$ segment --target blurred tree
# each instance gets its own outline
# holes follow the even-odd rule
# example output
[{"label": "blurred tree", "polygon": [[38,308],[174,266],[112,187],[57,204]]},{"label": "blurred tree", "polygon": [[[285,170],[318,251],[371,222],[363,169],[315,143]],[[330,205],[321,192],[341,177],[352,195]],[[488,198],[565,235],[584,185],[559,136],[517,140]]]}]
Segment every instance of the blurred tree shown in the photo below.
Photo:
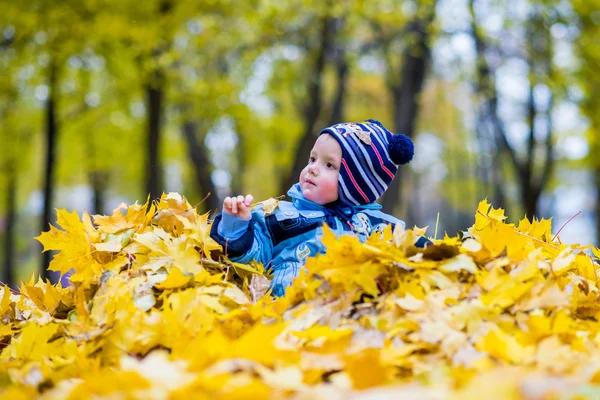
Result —
[{"label": "blurred tree", "polygon": [[[147,2],[142,5],[134,1],[118,2],[111,0],[106,0],[101,7],[89,4],[93,17],[92,21],[95,31],[89,42],[92,52],[92,57],[100,57],[106,62],[106,66],[111,75],[102,78],[116,81],[114,85],[122,96],[121,105],[138,108],[140,100],[144,106],[142,112],[134,111],[145,116],[145,143],[141,143],[145,151],[143,163],[144,184],[145,192],[153,199],[158,198],[164,190],[162,149],[165,145],[163,136],[166,123],[169,87],[173,83],[169,81],[171,71],[181,55],[181,51],[174,46],[175,39],[188,20],[199,10],[195,3],[188,1],[173,2],[169,0],[159,0]],[[106,180],[107,176],[105,172],[97,171],[90,175],[94,187],[100,188]],[[116,111],[115,120],[120,120],[121,125],[128,125],[122,111]]]},{"label": "blurred tree", "polygon": [[[393,133],[402,133],[414,139],[416,121],[419,110],[419,97],[422,91],[425,79],[429,70],[433,25],[437,0],[422,0],[417,2],[413,16],[408,16],[404,26],[386,26],[375,19],[372,24],[381,43],[386,69],[385,73],[387,86],[393,100]],[[401,197],[401,185],[405,180],[402,176],[410,170],[400,168],[397,173],[395,178],[382,198],[381,203],[384,211],[394,214],[403,215],[409,220],[414,221],[408,201],[400,202]],[[405,211],[399,210],[400,205]],[[399,57],[394,56],[399,53]]]},{"label": "blurred tree", "polygon": [[[153,66],[147,71],[143,71],[147,77],[144,89],[148,113],[147,128],[148,141],[146,167],[146,191],[152,200],[159,199],[164,189],[162,164],[159,154],[159,147],[161,139],[161,129],[163,124],[165,99],[164,90],[166,84],[165,71],[159,65],[158,60],[162,54],[168,51],[172,42],[172,37],[162,35],[173,31],[161,29],[158,33],[157,41],[149,54],[139,53],[138,57],[149,57]],[[160,0],[157,5],[158,11],[150,17],[155,17],[158,22],[165,22],[173,28],[181,20],[171,21],[167,19],[172,15],[174,3],[170,0]]]},{"label": "blurred tree", "polygon": [[[94,212],[101,213],[114,204],[135,199],[145,201],[148,191],[181,190],[195,203],[212,193],[200,206],[206,210],[219,208],[222,195],[251,192],[259,197],[282,195],[296,181],[320,128],[346,120],[379,119],[394,132],[409,134],[426,133],[424,140],[440,140],[439,168],[447,173],[442,183],[416,163],[401,170],[383,200],[385,208],[411,223],[421,222],[430,209],[422,200],[426,191],[442,190],[435,207],[469,207],[460,197],[474,185],[466,162],[470,153],[459,145],[470,133],[470,114],[445,92],[456,90],[437,70],[429,74],[433,54],[449,50],[431,47],[442,42],[446,4],[435,0],[314,2],[306,0],[234,2],[230,0],[207,2],[156,0],[142,3],[131,0],[88,0],[51,3],[46,0],[1,3],[0,40],[3,73],[0,85],[14,89],[0,93],[3,143],[7,152],[0,157],[2,186],[7,188],[0,202],[7,230],[16,229],[30,242],[24,222],[36,212],[36,192],[44,192],[44,231],[53,219],[52,198],[64,208],[86,203],[90,192]],[[477,125],[480,177],[487,187],[478,197],[491,193],[496,207],[517,200],[528,214],[536,215],[538,201],[551,175],[555,134],[550,114],[562,104],[557,83],[563,78],[552,62],[555,45],[548,31],[567,2],[551,0],[531,0],[521,3],[530,14],[516,13],[509,4],[480,0],[467,2],[473,16],[471,29],[477,53],[476,74],[467,73],[455,80],[472,82],[477,100]],[[582,39],[576,43],[582,62],[578,77],[586,99],[581,106],[590,120],[591,155],[598,149],[595,93],[598,80],[592,66],[598,61],[596,4],[574,0]],[[513,101],[495,81],[501,74],[522,76],[528,97]],[[523,142],[517,141],[504,107],[509,101],[516,120],[528,129]],[[19,241],[5,237],[3,259],[19,256]],[[526,73],[506,70],[515,59]],[[505,25],[492,30],[487,23],[495,18]],[[465,39],[463,30],[450,40]],[[451,75],[455,65],[443,65]],[[453,219],[462,218],[459,209]]]},{"label": "blurred tree", "polygon": [[[47,230],[52,218],[51,211],[55,188],[54,172],[56,159],[56,145],[58,133],[57,118],[57,107],[58,95],[57,91],[58,83],[58,67],[55,60],[51,58],[48,67],[48,96],[46,100],[45,111],[45,143],[46,149],[44,187],[44,204],[41,231]],[[45,278],[51,278],[48,269],[51,258],[51,252],[43,252],[41,269]]]},{"label": "blurred tree", "polygon": [[[312,26],[318,26],[318,38],[311,47],[304,46],[305,52],[312,55],[312,59],[306,58],[310,66],[303,69],[309,71],[306,89],[299,92],[305,94],[304,101],[300,101],[303,119],[303,133],[295,150],[297,155],[289,174],[282,184],[280,191],[285,192],[298,178],[300,172],[304,166],[310,149],[320,128],[338,122],[342,122],[345,117],[343,113],[348,96],[347,89],[351,68],[348,54],[351,50],[355,59],[371,54],[375,49],[383,49],[388,86],[397,107],[394,112],[396,126],[401,120],[403,125],[394,129],[407,133],[406,129],[414,130],[418,94],[422,87],[429,55],[428,45],[429,29],[433,19],[436,2],[426,1],[421,2],[413,20],[407,23],[403,2],[393,3],[383,2],[379,3],[347,2],[342,6],[326,8],[324,12],[317,12]],[[384,116],[374,115],[366,116],[361,112],[357,120],[373,117],[385,120]],[[400,49],[406,55],[400,60],[392,57]],[[333,64],[334,75],[328,75],[328,63]],[[389,202],[396,205],[398,198],[391,195]],[[387,191],[396,192],[393,188]],[[376,114],[381,114],[380,108]],[[399,178],[394,182],[401,182]]]},{"label": "blurred tree", "polygon": [[[5,202],[4,223],[3,269],[0,280],[12,287],[15,287],[15,238],[15,228],[17,213],[17,203],[16,199],[17,191],[18,175],[17,164],[15,158],[17,154],[13,151],[2,152],[0,169],[3,173]],[[11,87],[9,80],[10,75],[5,75],[0,81],[0,93],[2,93],[0,100],[0,137],[3,143],[7,144],[11,141],[19,141],[21,135],[9,131],[9,126],[13,122],[11,117],[14,112],[14,108],[16,100],[16,92],[14,87]],[[5,42],[0,47],[0,57],[3,63],[6,68],[5,53],[9,43]]]},{"label": "blurred tree", "polygon": [[[238,7],[232,7],[226,1],[204,9],[200,17],[188,21],[188,28],[185,34],[186,47],[202,49],[195,52],[182,51],[171,77],[177,83],[173,85],[172,96],[182,133],[187,145],[188,156],[194,168],[194,181],[204,198],[202,206],[205,210],[213,210],[220,207],[217,189],[211,177],[214,169],[210,151],[205,144],[207,133],[213,129],[219,129],[219,122],[222,118],[243,119],[247,112],[246,107],[240,102],[240,93],[248,76],[236,72],[245,69],[251,69],[251,61],[245,59],[249,53],[256,53],[262,50],[263,44],[251,45],[253,41],[258,40],[256,35],[248,31],[249,25],[239,23],[246,18],[254,18],[254,9],[260,2],[250,2]],[[243,144],[242,135],[238,132],[236,150],[238,169],[243,171],[245,150]],[[241,190],[240,179],[234,179],[235,191]]]},{"label": "blurred tree", "polygon": [[[113,56],[108,64],[105,57],[90,50],[71,56],[63,73],[64,86],[69,87],[69,92],[63,95],[63,122],[61,132],[61,139],[58,145],[58,151],[62,155],[57,166],[57,180],[64,189],[86,184],[91,191],[91,213],[105,213],[110,192],[117,193],[128,198],[145,201],[147,195],[145,191],[143,162],[145,153],[137,149],[144,149],[143,104],[141,89],[135,90],[138,80],[129,76],[133,71],[132,64]],[[118,59],[120,74],[117,78],[111,69],[114,58]],[[130,81],[124,84],[125,79]]]},{"label": "blurred tree", "polygon": [[323,107],[323,79],[326,63],[327,54],[331,52],[331,48],[333,41],[333,27],[335,20],[329,14],[325,13],[316,17],[315,22],[317,29],[318,35],[313,44],[313,50],[307,47],[307,52],[312,55],[308,56],[309,72],[306,81],[306,96],[304,102],[301,103],[302,117],[304,129],[302,134],[296,147],[296,156],[294,157],[291,169],[287,176],[283,181],[280,191],[284,194],[297,181],[301,171],[305,166],[311,149],[318,134],[317,124]]},{"label": "blurred tree", "polygon": [[[11,3],[4,8],[5,22],[15,30],[14,47],[23,54],[30,52],[39,54],[46,79],[45,86],[47,94],[45,100],[44,112],[45,116],[44,128],[45,146],[44,181],[43,188],[44,198],[41,229],[46,230],[52,217],[52,204],[54,196],[55,184],[56,145],[59,133],[58,118],[58,93],[60,74],[64,62],[80,42],[72,39],[83,35],[82,26],[77,24],[64,24],[63,21],[76,19],[72,8],[67,5],[60,7],[45,1],[40,0],[24,3]],[[42,263],[41,267],[45,277],[49,277],[46,267],[49,263],[51,254],[45,251],[42,256]],[[27,14],[27,18],[22,17]]]},{"label": "blurred tree", "polygon": [[[495,82],[495,71],[486,59],[490,46],[477,21],[476,6],[475,0],[469,0],[469,7],[472,18],[472,30],[477,56],[475,87],[476,94],[480,97],[480,107],[477,126],[480,152],[498,151],[507,157],[515,173],[519,188],[520,204],[525,214],[530,218],[539,217],[537,211],[539,198],[550,177],[554,162],[553,153],[553,135],[551,118],[553,99],[552,89],[553,69],[552,61],[553,53],[553,46],[549,30],[544,17],[550,14],[551,4],[540,3],[531,5],[531,11],[525,23],[525,37],[520,39],[526,44],[525,51],[519,54],[510,54],[510,56],[524,59],[528,67],[529,95],[524,108],[529,131],[526,142],[526,151],[524,155],[520,155],[517,149],[510,142],[503,122],[498,113],[498,95]],[[489,157],[482,155],[483,159],[490,162],[482,162],[483,177],[484,183],[491,181],[495,200],[501,206],[506,207],[499,157]],[[534,92],[537,88],[547,88],[549,93],[545,105],[535,101]]]},{"label": "blurred tree", "polygon": [[348,57],[348,48],[349,34],[345,32],[347,16],[340,16],[333,21],[334,39],[334,45],[332,49],[332,56],[335,64],[336,84],[332,102],[329,121],[326,125],[330,126],[345,121],[345,115],[344,111],[346,100],[349,73],[350,67]]},{"label": "blurred tree", "polygon": [[[505,145],[518,172],[520,184],[522,202],[525,214],[531,219],[535,217],[540,218],[538,214],[539,199],[550,178],[554,165],[554,136],[552,118],[554,99],[557,88],[553,83],[555,78],[553,64],[554,48],[547,18],[552,15],[552,4],[542,4],[534,5],[528,20],[527,33],[526,39],[529,44],[527,61],[529,68],[529,92],[527,104],[527,115],[529,127],[529,132],[527,142],[527,153],[525,162],[518,161],[514,152],[506,140]],[[535,91],[541,89],[547,89],[547,99],[541,99],[535,95]],[[541,150],[536,152],[536,146]]]},{"label": "blurred tree", "polygon": [[574,0],[572,1],[578,20],[578,28],[581,33],[575,42],[576,48],[576,53],[581,59],[577,73],[579,87],[583,92],[583,98],[581,102],[581,109],[589,121],[587,135],[590,148],[588,157],[595,178],[596,192],[595,212],[596,224],[596,244],[600,243],[600,161],[597,156],[600,152],[600,96],[600,74],[598,70],[600,63],[600,0]]},{"label": "blurred tree", "polygon": [[438,216],[431,210],[440,207],[439,231],[440,236],[444,231],[453,234],[472,224],[472,212],[482,198],[476,195],[478,188],[477,173],[474,147],[468,143],[472,141],[472,132],[464,127],[463,112],[455,99],[467,90],[458,82],[451,82],[431,76],[420,98],[420,115],[417,127],[417,145],[426,143],[427,155],[422,152],[416,156],[415,162],[411,164],[412,174],[416,177],[411,198],[414,199],[414,224],[434,226]]},{"label": "blurred tree", "polygon": [[501,138],[505,136],[503,123],[498,114],[498,95],[495,84],[494,74],[487,59],[488,45],[483,31],[478,21],[478,17],[475,11],[475,0],[469,0],[469,8],[471,19],[471,34],[475,43],[476,59],[475,75],[473,82],[478,104],[478,109],[476,113],[476,124],[475,128],[478,150],[478,174],[481,190],[478,191],[478,197],[483,198],[491,195],[491,200],[496,207],[507,208],[502,171],[501,157],[495,155],[504,145]]},{"label": "blurred tree", "polygon": [[27,99],[24,93],[24,83],[32,74],[26,73],[34,69],[28,70],[19,64],[28,58],[15,45],[15,32],[14,27],[0,23],[0,68],[4,72],[0,77],[0,141],[4,149],[0,154],[0,179],[3,195],[0,201],[3,212],[4,230],[2,252],[3,260],[1,280],[14,287],[22,273],[17,268],[19,257],[18,217],[22,200],[18,197],[19,191],[29,193],[35,188],[36,180],[31,178],[33,168],[30,156],[32,152],[34,135],[39,126],[39,122],[35,115],[37,111],[33,105],[32,99]]}]

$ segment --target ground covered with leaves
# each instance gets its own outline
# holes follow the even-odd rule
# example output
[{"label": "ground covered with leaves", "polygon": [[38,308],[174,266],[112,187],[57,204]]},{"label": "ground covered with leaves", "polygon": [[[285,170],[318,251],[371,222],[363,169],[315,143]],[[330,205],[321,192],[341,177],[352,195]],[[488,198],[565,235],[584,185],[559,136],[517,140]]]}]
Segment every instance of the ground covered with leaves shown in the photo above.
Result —
[{"label": "ground covered with leaves", "polygon": [[23,283],[17,293],[4,286],[0,296],[0,392],[4,398],[90,398],[133,399],[194,398],[393,399],[537,399],[598,398],[600,394],[600,310],[596,264],[584,246],[562,244],[551,233],[550,221],[521,221],[517,226],[505,223],[504,213],[483,201],[476,212],[474,225],[460,237],[446,237],[424,250],[413,247],[423,229],[387,231],[373,236],[364,244],[349,236],[336,239],[331,231],[324,230],[328,254],[308,260],[306,272],[297,279],[284,298],[273,299],[267,292],[269,277],[261,265],[241,265],[219,257],[220,247],[209,236],[209,221],[180,196],[171,193],[152,205],[121,206],[110,216],[90,216],[58,210],[58,225],[38,238],[46,250],[57,250],[50,268],[65,273],[73,269],[69,287],[54,286],[40,280]]}]

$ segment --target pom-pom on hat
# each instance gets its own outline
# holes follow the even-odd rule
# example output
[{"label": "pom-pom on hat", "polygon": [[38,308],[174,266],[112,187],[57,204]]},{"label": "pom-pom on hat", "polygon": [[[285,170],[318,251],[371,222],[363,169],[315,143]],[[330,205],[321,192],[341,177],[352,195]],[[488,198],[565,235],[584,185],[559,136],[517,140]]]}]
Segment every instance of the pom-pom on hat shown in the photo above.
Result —
[{"label": "pom-pom on hat", "polygon": [[324,129],[319,134],[329,134],[337,140],[342,150],[342,157],[338,179],[339,197],[342,202],[354,205],[362,205],[374,202],[385,192],[392,181],[400,165],[410,162],[414,153],[413,143],[409,137],[401,134],[392,134],[377,120],[370,119],[359,123],[340,123]]}]

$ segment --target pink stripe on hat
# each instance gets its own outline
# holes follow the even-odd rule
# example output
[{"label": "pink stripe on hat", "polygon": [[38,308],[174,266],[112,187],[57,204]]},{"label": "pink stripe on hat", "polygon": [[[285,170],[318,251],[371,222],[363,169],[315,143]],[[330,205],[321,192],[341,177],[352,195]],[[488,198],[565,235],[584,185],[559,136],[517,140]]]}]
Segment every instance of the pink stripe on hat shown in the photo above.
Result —
[{"label": "pink stripe on hat", "polygon": [[386,168],[383,162],[382,158],[379,153],[374,143],[371,143],[371,147],[374,151],[376,155],[383,170],[389,175],[391,179],[394,179],[394,174]]},{"label": "pink stripe on hat", "polygon": [[357,183],[354,178],[345,160],[344,161],[343,157],[341,161],[345,168],[347,173],[356,189],[357,189],[365,201],[368,203],[370,202],[368,198],[363,191],[362,191]]}]

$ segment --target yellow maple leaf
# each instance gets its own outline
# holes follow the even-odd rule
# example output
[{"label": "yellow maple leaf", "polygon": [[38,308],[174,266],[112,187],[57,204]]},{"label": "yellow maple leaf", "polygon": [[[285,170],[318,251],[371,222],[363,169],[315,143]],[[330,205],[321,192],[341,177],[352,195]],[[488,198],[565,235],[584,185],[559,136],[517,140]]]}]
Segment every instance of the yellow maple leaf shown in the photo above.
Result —
[{"label": "yellow maple leaf", "polygon": [[[298,354],[292,351],[284,351],[280,350],[275,347],[275,338],[280,335],[285,327],[285,324],[274,324],[272,325],[256,325],[239,338],[223,349],[223,357],[238,357],[256,361],[267,366],[272,366],[276,363],[281,361],[298,359]],[[256,344],[262,342],[261,351],[256,352]]]},{"label": "yellow maple leaf", "polygon": [[488,214],[487,213],[488,217],[494,220],[501,222],[503,221],[507,218],[504,213],[504,210],[500,208],[495,209],[492,207]]},{"label": "yellow maple leaf", "polygon": [[[244,293],[244,292],[237,287],[235,286],[228,286],[223,292],[223,296],[224,296],[230,299],[236,303],[241,305],[244,304],[250,304],[250,300],[248,298]],[[255,276],[257,275],[253,275],[253,277]]]},{"label": "yellow maple leaf", "polygon": [[144,267],[150,270],[155,271],[164,266],[172,264],[185,272],[196,274],[204,269],[200,264],[200,255],[194,246],[188,242],[186,236],[176,237],[172,236],[161,228],[157,228],[152,231],[134,235],[133,240],[151,250],[147,257]]},{"label": "yellow maple leaf", "polygon": [[472,258],[465,254],[459,254],[459,255],[450,260],[439,267],[439,270],[446,272],[457,272],[462,270],[475,274],[477,267]]},{"label": "yellow maple leaf", "polygon": [[347,356],[346,359],[346,368],[345,370],[352,382],[354,388],[359,390],[381,385],[383,385],[389,380],[388,375],[391,371],[384,365],[382,363],[379,349],[367,349],[357,355]]},{"label": "yellow maple leaf", "polygon": [[0,313],[3,314],[8,311],[10,310],[10,304],[12,303],[11,298],[11,292],[10,288],[6,285],[4,285],[2,289],[2,298],[0,302]]},{"label": "yellow maple leaf", "polygon": [[7,336],[12,336],[12,323],[7,323],[9,324],[0,324],[0,338]]},{"label": "yellow maple leaf", "polygon": [[[137,208],[131,215],[137,222],[130,227],[129,212],[98,219],[103,227],[96,229],[87,213],[80,222],[74,214],[59,214],[59,228],[39,237],[64,255],[80,254],[85,263],[69,260],[76,270],[68,289],[31,278],[16,295],[4,286],[0,298],[0,334],[5,344],[0,350],[0,373],[10,377],[5,394],[18,385],[36,385],[35,395],[51,398],[108,397],[177,397],[236,398],[260,397],[331,398],[329,390],[345,397],[397,394],[416,397],[469,398],[500,393],[476,387],[502,377],[510,380],[504,397],[530,395],[531,381],[552,372],[552,378],[590,384],[600,380],[596,360],[600,347],[597,337],[600,315],[597,264],[585,252],[591,247],[550,242],[550,220],[506,224],[505,212],[481,201],[467,240],[445,236],[427,251],[413,247],[422,230],[387,229],[362,243],[351,235],[337,236],[325,225],[322,239],[328,253],[310,257],[282,298],[262,295],[270,286],[263,265],[201,259],[219,246],[210,242],[208,214],[199,216],[179,194],[167,194],[147,211]],[[597,258],[600,250],[591,248]]]},{"label": "yellow maple leaf", "polygon": [[88,235],[88,239],[91,243],[95,243],[101,240],[101,235],[94,226],[91,219],[90,215],[86,212],[84,212],[82,216],[82,220],[86,234]]},{"label": "yellow maple leaf", "polygon": [[156,398],[167,398],[170,391],[182,389],[192,383],[196,377],[187,370],[187,363],[182,360],[170,360],[167,352],[163,350],[152,351],[152,352],[143,359],[139,360],[130,356],[125,356],[121,358],[120,364],[123,371],[132,371],[137,373],[151,383],[152,387],[148,389],[147,396],[151,395]]},{"label": "yellow maple leaf", "polygon": [[166,280],[162,282],[155,285],[155,287],[162,290],[169,289],[174,289],[184,287],[188,285],[192,280],[194,278],[192,274],[184,274],[178,267],[173,267]]},{"label": "yellow maple leaf", "polygon": [[[147,224],[151,219],[154,214],[155,206],[153,205],[148,209],[147,202],[141,206],[136,202],[134,205],[128,206],[124,203],[119,204],[113,211],[112,216],[94,215],[94,222],[98,228],[98,232],[103,233],[116,233],[127,230],[131,228],[135,228],[138,230]],[[123,213],[122,209],[126,209],[126,214]]]},{"label": "yellow maple leaf", "polygon": [[188,237],[196,241],[200,246],[205,254],[207,258],[211,258],[211,253],[214,251],[221,251],[222,247],[215,240],[210,237],[210,230],[213,223],[209,223],[208,216],[209,218],[209,212],[204,214],[196,218],[196,224],[189,230],[186,229],[185,232]]},{"label": "yellow maple leaf", "polygon": [[60,251],[52,260],[48,269],[54,271],[58,271],[63,275],[71,269],[75,269],[75,273],[82,273],[86,271],[93,276],[99,273],[101,269],[97,262],[92,258],[92,250],[84,224],[80,221],[76,211],[70,213],[64,210],[57,210],[57,224],[64,230],[60,230],[51,225],[49,231],[42,234],[36,238],[44,247],[43,251],[56,250]]},{"label": "yellow maple leaf", "polygon": [[473,228],[476,232],[481,230],[490,224],[490,220],[486,217],[491,206],[487,201],[488,200],[484,200],[479,203],[477,210],[475,214],[475,223],[473,226]]},{"label": "yellow maple leaf", "polygon": [[552,237],[552,230],[551,219],[543,219],[539,220],[535,219],[532,221],[525,217],[519,223],[517,228],[518,230],[531,236],[545,241],[550,241]]},{"label": "yellow maple leaf", "polygon": [[478,350],[486,352],[492,356],[505,361],[517,364],[526,362],[533,354],[533,348],[521,346],[514,337],[506,333],[502,330],[494,326],[474,345]]},{"label": "yellow maple leaf", "polygon": [[117,253],[122,250],[121,237],[117,236],[109,237],[108,241],[99,243],[93,243],[92,245],[96,250]]},{"label": "yellow maple leaf", "polygon": [[82,379],[75,382],[73,387],[68,392],[70,399],[78,399],[99,397],[134,398],[134,394],[152,387],[151,383],[136,371],[122,371],[118,369],[104,369],[100,371],[91,373],[84,373]]},{"label": "yellow maple leaf", "polygon": [[586,279],[594,282],[598,282],[597,271],[598,265],[593,262],[590,257],[585,254],[577,254],[575,257],[575,263],[578,275],[579,275]]},{"label": "yellow maple leaf", "polygon": [[350,329],[332,329],[327,325],[314,325],[305,330],[299,331],[292,331],[293,335],[299,338],[308,340],[309,341],[320,340],[322,344],[322,342],[330,340],[335,341],[342,339],[347,339],[352,335],[353,331]]},{"label": "yellow maple leaf", "polygon": [[22,284],[20,288],[21,292],[28,298],[40,309],[52,313],[60,305],[62,298],[62,294],[60,290],[49,282],[43,282],[40,280],[34,286],[32,281],[28,284]]},{"label": "yellow maple leaf", "polygon": [[15,359],[39,361],[44,357],[52,353],[57,344],[49,343],[49,339],[55,335],[60,327],[56,324],[51,323],[44,325],[28,324],[22,329],[20,334],[17,338],[13,339],[9,345],[3,350],[0,356],[0,360],[6,361],[11,357]]},{"label": "yellow maple leaf", "polygon": [[274,198],[270,198],[268,199],[263,201],[257,204],[262,204],[265,216],[273,213],[278,206],[279,200],[280,199]]},{"label": "yellow maple leaf", "polygon": [[559,275],[564,273],[577,267],[575,263],[576,258],[575,254],[573,254],[571,249],[567,248],[561,252],[558,256],[556,256],[552,262],[552,270],[555,274]]},{"label": "yellow maple leaf", "polygon": [[170,193],[162,195],[157,207],[157,212],[153,219],[156,224],[168,232],[182,232],[186,229],[190,229],[194,225],[197,215],[195,208],[190,205],[186,198],[177,193],[171,192]]}]

